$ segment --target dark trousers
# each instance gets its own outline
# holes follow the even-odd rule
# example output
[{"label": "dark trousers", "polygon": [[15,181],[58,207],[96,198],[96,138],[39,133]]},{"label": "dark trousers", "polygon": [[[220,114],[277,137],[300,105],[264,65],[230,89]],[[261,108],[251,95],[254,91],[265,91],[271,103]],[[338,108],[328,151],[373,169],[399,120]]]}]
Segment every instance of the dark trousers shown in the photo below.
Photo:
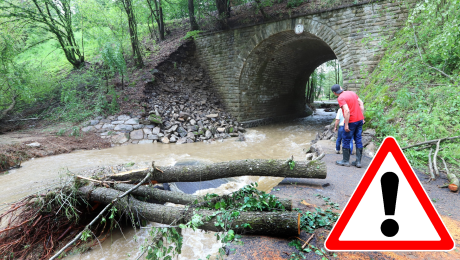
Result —
[{"label": "dark trousers", "polygon": [[[345,131],[344,130],[344,126],[339,126],[337,138],[336,143],[336,150],[339,151],[340,151],[340,149],[341,143],[345,141],[344,135]],[[350,147],[349,145],[350,150],[350,154],[352,153],[353,149],[353,144],[352,140],[350,142]],[[343,147],[345,147],[344,144]]]},{"label": "dark trousers", "polygon": [[349,123],[348,125],[350,132],[344,132],[344,136],[343,147],[350,147],[350,143],[352,139],[354,139],[356,147],[357,148],[363,148],[362,139],[362,132],[363,120],[352,123]]}]

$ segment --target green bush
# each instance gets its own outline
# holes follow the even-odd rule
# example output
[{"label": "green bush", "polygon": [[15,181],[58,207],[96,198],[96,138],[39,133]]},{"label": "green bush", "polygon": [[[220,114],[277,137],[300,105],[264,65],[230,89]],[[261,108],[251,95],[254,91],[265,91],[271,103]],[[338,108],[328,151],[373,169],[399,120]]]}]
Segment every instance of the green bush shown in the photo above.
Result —
[{"label": "green bush", "polygon": [[[460,1],[452,0],[445,3],[438,1],[427,1],[418,3],[411,12],[407,23],[396,35],[385,44],[387,51],[377,67],[369,78],[369,84],[360,90],[360,94],[365,104],[366,127],[375,128],[381,142],[385,136],[395,136],[402,147],[427,140],[460,135],[460,97],[458,93],[460,79],[458,75],[460,71],[460,49],[457,43],[460,39],[460,31],[457,24],[460,19]],[[442,143],[443,150],[438,154],[452,166],[457,165],[460,159],[460,149],[458,143]],[[415,149],[405,150],[405,154],[414,166],[426,166],[428,161],[428,150],[415,151]]]}]

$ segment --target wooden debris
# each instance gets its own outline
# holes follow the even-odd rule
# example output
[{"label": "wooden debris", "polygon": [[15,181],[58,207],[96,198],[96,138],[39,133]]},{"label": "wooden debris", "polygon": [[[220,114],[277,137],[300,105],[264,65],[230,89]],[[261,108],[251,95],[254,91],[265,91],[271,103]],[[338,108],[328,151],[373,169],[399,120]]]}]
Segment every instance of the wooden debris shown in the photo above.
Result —
[{"label": "wooden debris", "polygon": [[[304,178],[311,178],[324,179],[327,175],[326,164],[321,161],[308,161],[310,162],[296,161],[292,170],[283,160],[272,160],[252,159],[246,160],[232,161],[210,164],[183,166],[170,166],[162,167],[152,173],[151,180],[155,180],[159,183],[174,182],[190,182],[201,181],[232,177],[245,176],[266,176],[281,177]],[[119,173],[109,176],[113,180],[119,181],[126,180],[131,180],[135,181],[141,179],[150,169],[146,168]]]}]

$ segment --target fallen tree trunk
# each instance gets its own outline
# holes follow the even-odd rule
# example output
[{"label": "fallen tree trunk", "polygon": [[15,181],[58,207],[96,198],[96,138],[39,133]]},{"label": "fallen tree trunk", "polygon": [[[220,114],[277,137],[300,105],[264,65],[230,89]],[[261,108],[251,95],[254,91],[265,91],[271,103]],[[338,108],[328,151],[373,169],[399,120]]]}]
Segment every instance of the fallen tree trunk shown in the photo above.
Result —
[{"label": "fallen tree trunk", "polygon": [[[183,205],[201,203],[205,201],[204,197],[177,192],[169,191],[162,190],[147,186],[141,186],[134,190],[130,193],[134,195],[147,197],[161,202],[169,202]],[[114,188],[121,191],[127,191],[131,189],[135,185],[129,184],[115,184]],[[292,201],[289,199],[279,199],[279,200],[286,210],[291,211],[292,209]]]},{"label": "fallen tree trunk", "polygon": [[[326,164],[320,161],[296,162],[292,169],[285,160],[271,160],[254,159],[250,160],[245,160],[233,161],[210,164],[187,166],[166,166],[154,171],[150,179],[159,183],[174,182],[190,182],[211,180],[215,179],[242,176],[267,176],[280,177],[303,178],[310,178],[325,179],[327,174]],[[119,181],[129,180],[136,181],[142,179],[149,170],[148,168],[115,174],[110,176],[111,179]]]},{"label": "fallen tree trunk", "polygon": [[[218,232],[226,231],[221,227],[215,225],[215,218],[218,214],[217,211],[197,209],[190,210],[180,207],[173,207],[150,203],[140,201],[131,197],[126,197],[117,201],[116,205],[117,209],[129,212],[137,212],[137,214],[146,220],[159,223],[168,224],[174,223],[179,224],[184,224],[190,221],[193,215],[198,214],[202,216],[203,225],[198,226],[200,229]],[[243,234],[254,234],[286,237],[298,235],[298,213],[294,212],[240,212],[240,215],[228,223],[227,229],[233,229],[236,233]],[[95,188],[91,185],[80,188],[80,192],[90,201],[97,201],[106,204],[110,203],[123,192],[108,188]],[[249,224],[251,228],[243,228],[243,224]],[[209,216],[212,220],[205,221]]]}]

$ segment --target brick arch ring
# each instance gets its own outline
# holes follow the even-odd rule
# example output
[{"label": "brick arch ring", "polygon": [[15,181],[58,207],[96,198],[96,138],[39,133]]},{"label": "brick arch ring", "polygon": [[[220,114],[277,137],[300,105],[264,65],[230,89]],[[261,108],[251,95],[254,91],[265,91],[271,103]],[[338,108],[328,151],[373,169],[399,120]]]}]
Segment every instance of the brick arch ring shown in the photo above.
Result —
[{"label": "brick arch ring", "polygon": [[240,66],[238,78],[241,83],[241,77],[246,66],[246,61],[253,51],[255,51],[262,42],[272,36],[285,31],[293,30],[297,24],[304,24],[304,31],[313,35],[319,38],[329,45],[329,46],[335,54],[342,68],[351,67],[354,62],[348,54],[349,47],[338,34],[333,29],[326,25],[317,21],[311,19],[297,18],[295,19],[285,20],[264,25],[260,25],[258,30],[254,34],[241,49],[237,56],[238,57]]}]

